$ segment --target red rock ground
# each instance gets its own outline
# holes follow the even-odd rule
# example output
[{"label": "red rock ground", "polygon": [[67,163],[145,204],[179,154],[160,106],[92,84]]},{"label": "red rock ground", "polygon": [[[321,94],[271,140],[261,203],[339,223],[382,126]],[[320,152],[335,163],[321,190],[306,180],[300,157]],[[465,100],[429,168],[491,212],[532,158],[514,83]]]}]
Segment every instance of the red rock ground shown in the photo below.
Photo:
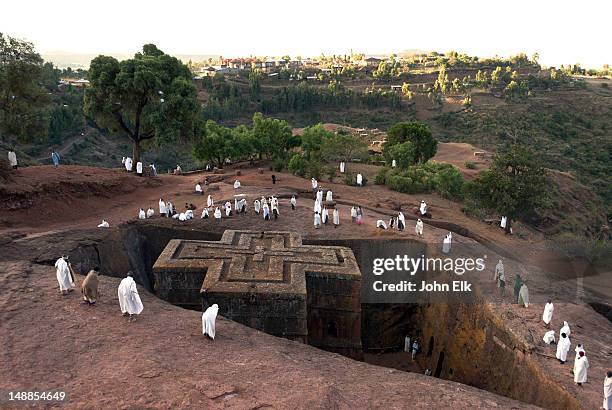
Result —
[{"label": "red rock ground", "polygon": [[[262,407],[387,407],[391,408],[452,406],[457,407],[526,407],[508,399],[459,384],[365,364],[258,332],[221,318],[215,343],[201,337],[199,314],[172,306],[141,290],[146,310],[137,323],[126,323],[119,314],[115,296],[117,279],[102,277],[102,299],[94,309],[79,304],[77,293],[64,298],[58,293],[53,269],[27,263],[28,256],[17,257],[0,252],[0,298],[2,358],[0,365],[0,389],[64,387],[69,392],[71,407],[100,407],[104,408],[221,407],[253,408]],[[156,206],[160,195],[178,205],[193,201],[200,209],[206,198],[192,194],[194,184],[203,175],[175,176],[164,175],[156,179],[141,178],[116,170],[66,166],[56,169],[46,166],[21,169],[15,173],[14,182],[0,188],[0,206],[7,211],[0,216],[3,237],[27,235],[25,239],[58,231],[95,227],[103,217],[113,226],[135,219],[139,207]],[[375,219],[384,218],[398,205],[413,207],[424,197],[438,221],[452,221],[514,253],[536,245],[542,238],[517,224],[527,239],[507,236],[498,228],[475,220],[461,213],[458,204],[430,195],[411,196],[390,191],[374,184],[361,189],[322,181],[324,187],[331,187],[337,201],[367,205],[365,223],[361,228],[349,223],[349,205],[341,205],[342,227],[315,230],[312,225],[312,201],[300,196],[297,211],[289,220],[287,200],[281,200],[281,219],[275,223],[249,218],[249,227],[295,229],[310,238],[393,236],[416,237],[410,220],[406,232],[375,230]],[[585,344],[591,365],[588,384],[579,389],[573,385],[568,366],[562,367],[550,357],[551,349],[541,342],[542,327],[540,320],[542,306],[533,305],[528,309],[518,309],[507,295],[496,308],[508,321],[508,326],[538,350],[542,367],[549,370],[553,378],[588,408],[599,406],[604,371],[611,367],[612,325],[584,304],[556,304],[554,326],[557,330],[564,319],[573,323],[573,342],[580,340]],[[310,181],[280,173],[276,187],[271,184],[270,171],[262,175],[253,170],[243,170],[241,192],[251,197],[265,193],[308,189]],[[216,201],[233,197],[233,171],[227,171],[227,182],[216,184],[221,189],[212,192]],[[424,240],[437,244],[448,231],[426,224]],[[534,274],[529,279],[532,292],[555,292],[548,283]],[[350,165],[352,171],[362,171],[372,183],[376,169],[367,165]],[[244,227],[244,219],[224,219],[224,228]],[[455,241],[468,243],[474,240],[455,234]],[[196,219],[188,222],[197,225],[213,222]]]}]

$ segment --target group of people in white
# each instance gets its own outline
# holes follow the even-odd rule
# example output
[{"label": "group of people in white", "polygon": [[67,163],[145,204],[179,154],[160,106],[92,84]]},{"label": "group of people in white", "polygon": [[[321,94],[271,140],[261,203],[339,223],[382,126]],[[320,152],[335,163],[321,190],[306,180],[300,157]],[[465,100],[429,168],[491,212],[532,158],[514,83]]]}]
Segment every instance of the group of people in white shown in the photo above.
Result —
[{"label": "group of people in white", "polygon": [[[556,344],[556,358],[562,364],[566,364],[568,353],[571,347],[571,343],[570,339],[571,331],[570,327],[567,321],[563,321],[563,325],[559,331],[559,340],[555,340],[555,330],[548,330],[543,337],[543,341],[547,344]],[[587,377],[589,366],[589,362],[587,358],[585,349],[583,345],[578,343],[574,349],[575,353],[573,367],[574,382],[579,386],[587,382]],[[551,323],[554,311],[554,306],[550,298],[546,304],[542,316],[542,320],[548,329]]]},{"label": "group of people in white", "polygon": [[[122,157],[122,164],[128,173],[133,171],[133,159],[130,157]],[[138,176],[143,176],[143,161],[136,161],[136,167],[135,171]],[[149,166],[151,176],[157,176],[157,171],[155,165],[151,163]]]},{"label": "group of people in white", "polygon": [[[127,275],[120,283],[118,287],[118,298],[120,310],[124,316],[128,316],[130,320],[135,320],[137,316],[143,311],[143,305],[138,293],[137,287],[133,278],[133,274],[130,270]],[[68,256],[64,255],[55,262],[56,276],[62,295],[67,295],[73,291],[76,286],[76,276],[71,264]],[[83,281],[81,288],[83,296],[83,302],[93,306],[96,302],[98,293],[98,268],[94,267],[87,275]]]},{"label": "group of people in white", "polygon": [[[133,272],[129,271],[124,279],[122,279],[117,289],[117,294],[120,310],[123,316],[128,318],[129,321],[135,321],[138,315],[142,313],[144,309],[142,301],[139,295],[136,283],[133,277]],[[71,264],[68,256],[64,255],[55,262],[56,276],[62,295],[67,295],[73,291],[76,286],[76,276]],[[81,286],[81,290],[83,297],[83,303],[90,305],[95,305],[98,295],[98,277],[99,271],[98,267],[94,267],[89,272],[83,281]],[[215,323],[217,315],[219,309],[217,304],[213,304],[202,314],[202,328],[203,334],[213,339],[215,338]]]}]

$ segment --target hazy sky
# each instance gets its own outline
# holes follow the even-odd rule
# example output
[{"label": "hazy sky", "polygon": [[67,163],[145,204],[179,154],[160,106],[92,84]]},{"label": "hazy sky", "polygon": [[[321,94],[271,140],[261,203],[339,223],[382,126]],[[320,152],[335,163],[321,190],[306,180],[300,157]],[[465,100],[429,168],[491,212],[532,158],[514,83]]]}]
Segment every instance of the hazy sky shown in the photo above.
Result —
[{"label": "hazy sky", "polygon": [[580,62],[583,66],[596,67],[612,62],[610,19],[612,8],[612,0],[565,1],[561,0],[451,0],[447,1],[331,0],[198,0],[120,0],[62,0],[50,1],[15,0],[2,2],[0,17],[0,32],[35,42],[38,52],[63,51],[90,53],[135,53],[144,43],[153,43],[169,54],[258,55],[278,56],[286,54],[295,55],[343,54],[351,51],[377,54],[412,49],[444,51],[453,50],[481,56],[507,56],[522,51],[528,53],[539,52],[541,64],[554,65]]}]

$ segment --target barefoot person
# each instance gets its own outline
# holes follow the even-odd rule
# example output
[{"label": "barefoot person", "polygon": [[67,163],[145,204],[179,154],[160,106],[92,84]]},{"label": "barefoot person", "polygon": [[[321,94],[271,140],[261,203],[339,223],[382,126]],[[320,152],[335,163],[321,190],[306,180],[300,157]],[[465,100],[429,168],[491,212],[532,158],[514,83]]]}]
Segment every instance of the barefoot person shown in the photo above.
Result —
[{"label": "barefoot person", "polygon": [[72,270],[70,265],[68,256],[64,255],[56,261],[55,265],[56,271],[56,275],[60,290],[63,295],[65,295],[72,291],[75,286],[75,284]]},{"label": "barefoot person", "polygon": [[143,305],[139,296],[135,281],[132,276],[133,275],[132,271],[129,271],[126,278],[121,281],[118,288],[118,295],[120,307],[123,316],[129,316],[129,320],[131,321],[136,319],[136,315],[139,315],[143,310]]}]

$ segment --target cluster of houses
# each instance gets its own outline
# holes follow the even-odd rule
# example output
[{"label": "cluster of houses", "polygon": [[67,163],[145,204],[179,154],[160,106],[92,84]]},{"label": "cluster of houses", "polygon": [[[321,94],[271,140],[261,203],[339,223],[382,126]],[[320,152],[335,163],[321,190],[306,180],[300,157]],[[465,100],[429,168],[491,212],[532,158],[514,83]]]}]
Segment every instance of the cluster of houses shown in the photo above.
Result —
[{"label": "cluster of houses", "polygon": [[283,69],[318,69],[324,72],[330,72],[336,70],[342,70],[345,65],[355,66],[369,68],[376,68],[383,59],[372,57],[368,57],[355,62],[345,59],[332,62],[322,62],[315,58],[297,59],[281,59],[263,60],[256,58],[244,58],[222,59],[220,65],[215,65],[203,66],[193,72],[199,77],[212,76],[218,73],[221,74],[229,74],[236,73],[242,70],[249,70],[256,69],[269,74],[274,74]]}]

